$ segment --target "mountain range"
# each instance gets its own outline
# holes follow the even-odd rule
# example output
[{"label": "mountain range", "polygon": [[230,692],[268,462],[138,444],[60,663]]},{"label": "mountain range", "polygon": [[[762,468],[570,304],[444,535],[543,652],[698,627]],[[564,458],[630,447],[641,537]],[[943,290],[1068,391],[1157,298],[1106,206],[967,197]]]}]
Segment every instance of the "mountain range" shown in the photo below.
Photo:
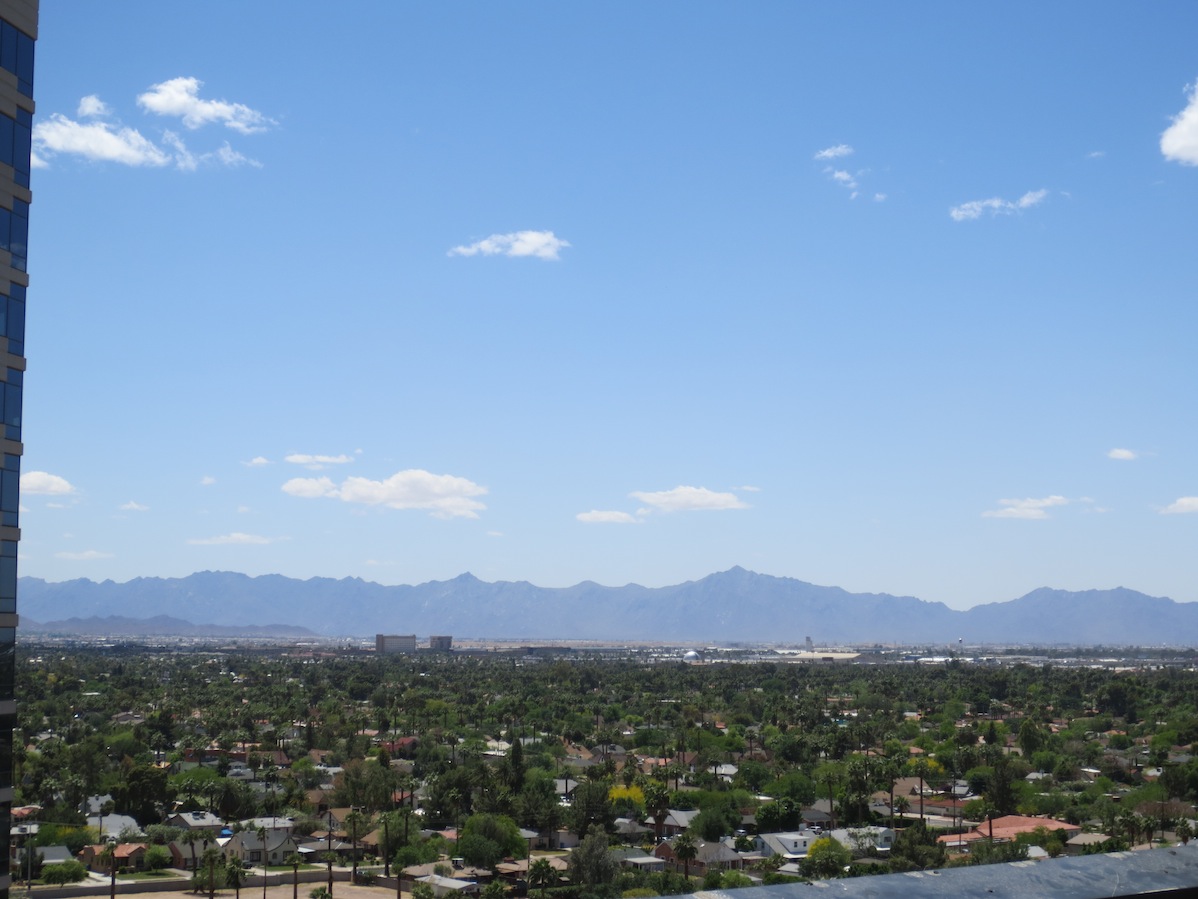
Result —
[{"label": "mountain range", "polygon": [[956,643],[1114,645],[1198,645],[1198,603],[1181,603],[1123,588],[1075,592],[1041,588],[1019,598],[962,611],[909,596],[856,593],[736,568],[661,589],[630,585],[609,588],[589,581],[565,588],[543,588],[524,582],[484,582],[467,573],[451,580],[413,585],[386,586],[356,578],[299,580],[277,575],[251,576],[229,572],[199,572],[183,578],[139,578],[123,583],[82,579],[60,582],[23,577],[19,589],[22,630],[27,632],[191,635],[368,636],[378,633],[411,633],[549,641],[566,640],[801,643],[808,635],[818,644],[855,643],[917,644]]}]

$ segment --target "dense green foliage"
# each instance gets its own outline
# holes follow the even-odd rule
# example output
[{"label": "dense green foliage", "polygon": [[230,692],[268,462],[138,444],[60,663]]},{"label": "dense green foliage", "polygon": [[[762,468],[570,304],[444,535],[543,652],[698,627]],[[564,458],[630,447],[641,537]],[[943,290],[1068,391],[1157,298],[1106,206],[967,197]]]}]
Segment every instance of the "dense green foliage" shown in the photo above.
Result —
[{"label": "dense green foliage", "polygon": [[[805,804],[830,798],[837,825],[879,823],[870,798],[907,775],[934,787],[960,777],[981,797],[964,813],[975,820],[1007,813],[1042,814],[1074,822],[1096,820],[1128,845],[1158,833],[1171,801],[1198,800],[1198,763],[1178,753],[1198,741],[1198,676],[1182,665],[1116,671],[1098,667],[945,664],[941,665],[652,664],[642,659],[574,659],[520,667],[503,658],[345,654],[317,658],[278,650],[152,652],[138,646],[97,649],[24,646],[18,670],[19,728],[14,741],[16,803],[44,807],[39,845],[81,846],[89,837],[78,809],[84,796],[112,795],[112,812],[134,816],[155,843],[173,838],[158,822],[175,803],[234,819],[285,813],[299,817],[301,832],[319,829],[306,791],[321,782],[310,751],[344,768],[329,804],[357,808],[351,840],[379,828],[382,852],[397,865],[434,861],[449,848],[438,837],[420,838],[420,828],[464,825],[457,852],[485,868],[528,852],[518,828],[544,832],[570,825],[595,847],[620,815],[636,816],[658,831],[668,809],[697,809],[689,837],[711,841],[736,832],[747,809],[763,832],[793,829]],[[918,821],[901,832],[889,863],[894,870],[943,865],[944,850]],[[593,866],[573,872],[591,893],[648,887]],[[228,775],[228,755],[243,754],[262,790]],[[623,765],[624,750],[660,760],[642,771]],[[576,746],[621,747],[598,750],[583,771],[572,756]],[[416,821],[408,794],[423,786],[423,817]],[[840,867],[841,856],[830,846],[818,872]],[[563,807],[555,780],[565,778],[574,803]],[[918,818],[918,801],[902,795],[895,803]],[[233,886],[239,872],[220,870],[212,879]],[[217,766],[196,767],[193,761],[216,750]],[[1056,853],[1060,840],[1050,833],[1038,845]],[[498,739],[512,745],[502,757],[492,748]],[[735,775],[720,777],[720,764],[736,765]],[[1024,778],[1033,770],[1045,776],[1035,785]],[[660,889],[682,889],[665,877]]]}]

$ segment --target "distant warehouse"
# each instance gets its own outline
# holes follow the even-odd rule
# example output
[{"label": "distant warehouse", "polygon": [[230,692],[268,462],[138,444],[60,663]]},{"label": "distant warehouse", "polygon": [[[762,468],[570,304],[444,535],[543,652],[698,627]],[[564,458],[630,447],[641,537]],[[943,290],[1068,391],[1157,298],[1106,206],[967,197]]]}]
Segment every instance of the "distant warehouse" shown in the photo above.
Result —
[{"label": "distant warehouse", "polygon": [[452,651],[452,636],[444,635],[430,635],[429,640],[429,650],[436,652],[448,652]]},{"label": "distant warehouse", "polygon": [[416,635],[392,635],[376,634],[376,652],[380,654],[393,654],[416,653]]}]

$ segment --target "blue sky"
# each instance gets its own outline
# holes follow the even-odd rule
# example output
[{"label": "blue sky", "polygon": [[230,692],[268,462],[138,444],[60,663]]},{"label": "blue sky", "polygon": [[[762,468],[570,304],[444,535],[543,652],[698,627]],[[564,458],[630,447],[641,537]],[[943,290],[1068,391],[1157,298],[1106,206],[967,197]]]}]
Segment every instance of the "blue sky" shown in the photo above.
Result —
[{"label": "blue sky", "polygon": [[1013,598],[1041,585],[1072,589],[1123,587],[1198,601],[1198,307],[1194,276],[1198,210],[1198,7],[1189,2],[965,5],[632,3],[82,4],[43,0],[38,54],[23,469],[21,573],[55,580],[180,576],[207,569],[414,583],[471,572],[484,580],[672,584],[734,566],[856,590],[910,594],[960,608]]}]

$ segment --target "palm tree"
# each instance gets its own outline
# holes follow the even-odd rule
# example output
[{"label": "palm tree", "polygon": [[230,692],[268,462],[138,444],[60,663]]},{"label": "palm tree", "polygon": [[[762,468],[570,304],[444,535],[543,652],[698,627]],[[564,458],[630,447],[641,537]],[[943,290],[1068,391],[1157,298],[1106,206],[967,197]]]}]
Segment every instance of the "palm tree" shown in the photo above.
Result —
[{"label": "palm tree", "polygon": [[284,863],[292,867],[293,871],[293,899],[298,899],[298,869],[303,860],[301,856],[296,852],[292,852],[286,858]]},{"label": "palm tree", "polygon": [[654,818],[655,832],[655,840],[660,843],[663,824],[668,811],[669,792],[665,785],[657,781],[650,781],[644,787],[643,792],[646,810]]},{"label": "palm tree", "polygon": [[262,862],[263,880],[263,899],[266,899],[267,879],[267,869],[269,861],[267,851],[267,830],[264,825],[257,829],[257,835],[260,841],[262,854],[261,858]]},{"label": "palm tree", "polygon": [[543,898],[547,887],[558,879],[555,870],[546,857],[540,857],[529,866],[528,880],[529,886],[535,888],[540,888],[540,894]]},{"label": "palm tree", "polygon": [[190,847],[192,859],[192,870],[196,870],[196,853],[195,844],[200,838],[199,832],[188,829],[181,835],[180,840],[183,844]]},{"label": "palm tree", "polygon": [[684,868],[684,878],[689,879],[689,862],[697,856],[698,847],[694,839],[689,832],[684,832],[675,839],[672,847],[675,857],[683,862]]},{"label": "palm tree", "polygon": [[227,859],[225,871],[225,881],[227,886],[234,888],[237,899],[240,897],[240,890],[244,880],[245,870],[240,860],[235,858]]}]

